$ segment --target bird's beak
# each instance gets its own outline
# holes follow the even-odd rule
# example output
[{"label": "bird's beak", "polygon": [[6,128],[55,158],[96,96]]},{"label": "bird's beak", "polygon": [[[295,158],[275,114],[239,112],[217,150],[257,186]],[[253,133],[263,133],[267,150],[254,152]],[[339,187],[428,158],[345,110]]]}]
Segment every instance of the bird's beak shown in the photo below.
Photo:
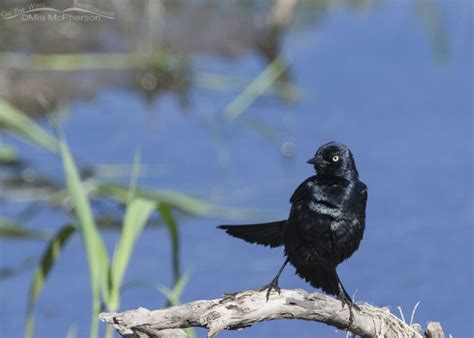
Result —
[{"label": "bird's beak", "polygon": [[314,157],[307,161],[308,164],[311,164],[316,165],[318,161],[317,157]]}]

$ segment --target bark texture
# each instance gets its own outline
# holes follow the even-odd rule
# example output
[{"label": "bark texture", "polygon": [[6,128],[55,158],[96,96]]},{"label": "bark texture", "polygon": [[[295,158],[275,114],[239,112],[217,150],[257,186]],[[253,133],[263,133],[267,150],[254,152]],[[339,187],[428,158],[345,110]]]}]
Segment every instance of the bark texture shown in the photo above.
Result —
[{"label": "bark texture", "polygon": [[224,330],[244,328],[259,322],[277,319],[297,319],[320,322],[362,337],[401,337],[420,338],[424,337],[439,338],[445,338],[440,323],[429,323],[427,331],[423,333],[420,325],[416,324],[411,326],[405,323],[395,316],[386,308],[380,308],[367,304],[359,304],[360,311],[353,309],[354,313],[353,323],[349,326],[349,310],[347,306],[343,308],[340,301],[332,297],[317,292],[309,293],[303,290],[282,290],[279,294],[273,291],[268,302],[264,299],[266,292],[251,290],[226,295],[220,299],[196,301],[164,309],[150,311],[144,308],[118,313],[101,313],[99,317],[103,322],[110,324],[124,337],[130,338],[187,337],[186,333],[180,329],[190,327],[202,327],[208,329],[208,337],[212,337]]}]

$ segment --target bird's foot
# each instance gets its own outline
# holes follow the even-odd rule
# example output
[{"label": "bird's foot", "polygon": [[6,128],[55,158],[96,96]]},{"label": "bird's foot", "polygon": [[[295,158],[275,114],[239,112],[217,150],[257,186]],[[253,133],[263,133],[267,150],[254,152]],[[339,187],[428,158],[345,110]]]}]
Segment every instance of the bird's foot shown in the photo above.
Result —
[{"label": "bird's foot", "polygon": [[266,285],[259,289],[260,292],[267,290],[266,297],[266,301],[268,302],[272,289],[273,289],[278,292],[279,295],[281,290],[278,284],[278,280],[277,279],[273,279],[272,282]]},{"label": "bird's foot", "polygon": [[356,304],[350,299],[348,299],[343,293],[342,295],[338,295],[338,299],[340,300],[342,304],[342,309],[347,304],[349,311],[349,327],[351,327],[353,323],[354,318],[353,309],[354,308],[359,311],[360,311],[360,307]]}]

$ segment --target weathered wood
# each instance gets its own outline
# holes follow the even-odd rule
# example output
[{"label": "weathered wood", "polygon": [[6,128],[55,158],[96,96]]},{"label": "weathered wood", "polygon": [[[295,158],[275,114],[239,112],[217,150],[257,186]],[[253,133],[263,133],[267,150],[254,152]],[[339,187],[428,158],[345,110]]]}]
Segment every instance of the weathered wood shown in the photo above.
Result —
[{"label": "weathered wood", "polygon": [[427,326],[426,337],[429,338],[445,338],[445,335],[441,326],[440,323],[436,322],[429,322]]},{"label": "weathered wood", "polygon": [[[208,337],[213,337],[223,330],[244,328],[258,322],[277,319],[297,319],[321,322],[363,337],[399,337],[422,338],[418,327],[412,327],[395,316],[386,308],[380,308],[365,304],[359,304],[360,311],[355,309],[353,321],[349,327],[349,310],[347,306],[343,307],[340,301],[332,297],[317,292],[309,293],[303,290],[281,290],[280,295],[273,291],[267,303],[265,296],[266,292],[251,290],[225,296],[219,299],[196,301],[173,307],[152,311],[142,308],[121,313],[101,313],[99,319],[111,325],[124,337],[164,337],[164,329],[178,329],[190,327],[203,327],[209,330]],[[431,336],[424,334],[429,337],[441,338],[442,330],[439,323],[430,323],[437,335]],[[184,331],[172,331],[178,337],[186,337]]]}]

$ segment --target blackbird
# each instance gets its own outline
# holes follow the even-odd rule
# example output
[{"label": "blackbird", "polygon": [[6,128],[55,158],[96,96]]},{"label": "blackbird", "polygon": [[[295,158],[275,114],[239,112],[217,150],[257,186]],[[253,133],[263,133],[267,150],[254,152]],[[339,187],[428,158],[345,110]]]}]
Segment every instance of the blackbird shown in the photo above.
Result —
[{"label": "blackbird", "polygon": [[288,219],[266,223],[242,225],[222,225],[217,228],[225,230],[230,235],[248,242],[273,247],[284,246],[285,260],[274,279],[260,290],[267,290],[267,302],[272,289],[280,292],[278,280],[286,265],[290,263],[295,267],[297,275],[304,279],[314,287],[336,296],[341,300],[342,306],[348,304],[350,312],[350,323],[353,317],[352,306],[357,307],[344,287],[335,269],[340,263],[351,256],[358,248],[365,229],[365,213],[367,197],[367,187],[359,178],[352,153],[347,146],[336,142],[330,142],[321,146],[313,157],[307,163],[312,164],[317,173],[301,183],[290,198],[291,207]]}]

